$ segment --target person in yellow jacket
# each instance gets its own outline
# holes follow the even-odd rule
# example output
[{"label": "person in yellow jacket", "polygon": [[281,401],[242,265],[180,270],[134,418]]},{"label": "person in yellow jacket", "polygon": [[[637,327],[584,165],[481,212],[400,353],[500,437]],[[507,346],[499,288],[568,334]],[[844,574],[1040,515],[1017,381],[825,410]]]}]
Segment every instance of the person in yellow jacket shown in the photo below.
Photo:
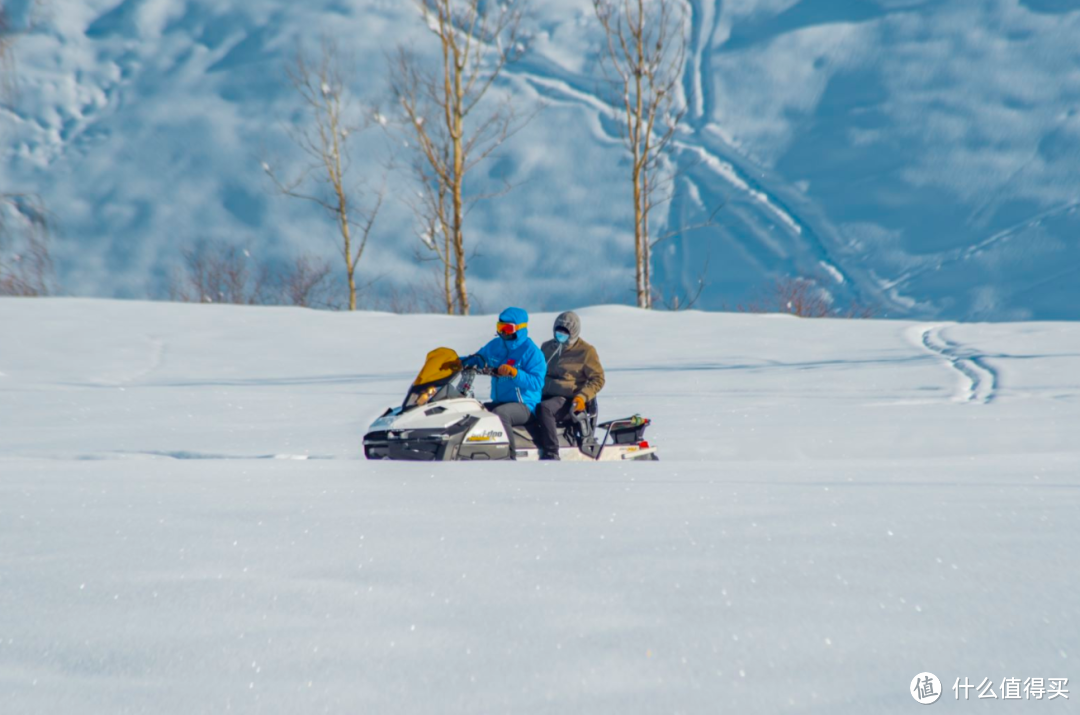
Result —
[{"label": "person in yellow jacket", "polygon": [[543,343],[541,349],[548,364],[541,399],[535,411],[539,428],[540,459],[559,460],[557,431],[559,422],[571,412],[585,411],[588,402],[594,399],[605,383],[604,372],[595,348],[580,337],[581,321],[575,312],[567,311],[557,317],[553,325],[554,338]]}]

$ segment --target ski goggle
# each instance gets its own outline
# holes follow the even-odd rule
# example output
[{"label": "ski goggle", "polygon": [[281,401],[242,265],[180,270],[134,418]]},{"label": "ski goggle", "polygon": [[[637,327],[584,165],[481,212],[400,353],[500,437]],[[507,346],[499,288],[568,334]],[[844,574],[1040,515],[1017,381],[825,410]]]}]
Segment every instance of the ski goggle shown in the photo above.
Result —
[{"label": "ski goggle", "polygon": [[499,321],[496,326],[497,332],[500,335],[507,336],[516,334],[520,330],[527,328],[527,323],[515,324],[515,323]]},{"label": "ski goggle", "polygon": [[570,333],[562,327],[554,329],[554,335],[556,339],[559,343],[565,343],[569,341]]}]

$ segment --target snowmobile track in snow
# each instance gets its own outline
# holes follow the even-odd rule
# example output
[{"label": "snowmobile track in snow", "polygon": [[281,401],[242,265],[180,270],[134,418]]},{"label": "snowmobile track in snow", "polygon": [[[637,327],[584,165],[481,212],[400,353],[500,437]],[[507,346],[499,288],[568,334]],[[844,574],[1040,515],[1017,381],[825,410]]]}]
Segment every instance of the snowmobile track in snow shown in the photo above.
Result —
[{"label": "snowmobile track in snow", "polygon": [[964,381],[964,386],[954,399],[958,401],[981,404],[988,404],[994,400],[997,394],[998,382],[998,373],[984,362],[984,356],[973,350],[948,340],[943,333],[944,325],[922,326],[919,330],[919,342],[926,350],[943,359],[956,371],[961,375]]},{"label": "snowmobile track in snow", "polygon": [[77,455],[70,458],[79,461],[94,461],[117,460],[140,458],[184,460],[206,460],[211,461],[234,460],[244,461],[255,460],[297,460],[308,461],[337,459],[332,455],[318,455],[283,453],[271,454],[242,454],[208,453],[183,450],[147,450],[131,451],[116,450],[106,453],[92,453]]}]

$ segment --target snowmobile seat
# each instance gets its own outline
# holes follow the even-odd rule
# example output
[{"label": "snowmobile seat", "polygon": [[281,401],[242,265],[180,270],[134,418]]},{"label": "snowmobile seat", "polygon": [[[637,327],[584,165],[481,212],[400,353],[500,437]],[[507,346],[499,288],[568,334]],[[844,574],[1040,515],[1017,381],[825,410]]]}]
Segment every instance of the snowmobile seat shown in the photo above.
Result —
[{"label": "snowmobile seat", "polygon": [[[587,437],[595,435],[598,418],[598,404],[595,398],[586,403],[586,413],[588,417],[588,433],[583,435],[573,412],[569,410],[557,425],[560,436],[560,441],[567,446],[580,446]],[[520,437],[526,437],[534,444],[538,443],[540,428],[537,418],[534,413],[524,426],[515,427],[515,433]]]},{"label": "snowmobile seat", "polygon": [[[586,413],[590,419],[589,421],[594,432],[598,419],[598,405],[596,397],[586,403]],[[561,427],[572,427],[576,425],[574,414],[571,410],[568,410],[558,424]],[[529,418],[529,426],[534,425],[537,419],[535,413]]]}]

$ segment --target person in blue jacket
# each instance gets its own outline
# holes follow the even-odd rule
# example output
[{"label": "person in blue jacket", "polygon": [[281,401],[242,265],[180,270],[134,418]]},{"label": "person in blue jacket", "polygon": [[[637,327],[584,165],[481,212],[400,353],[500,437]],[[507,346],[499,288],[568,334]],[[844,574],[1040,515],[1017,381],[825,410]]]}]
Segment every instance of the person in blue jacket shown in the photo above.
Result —
[{"label": "person in blue jacket", "polygon": [[497,376],[492,379],[491,400],[485,407],[500,417],[506,431],[510,445],[510,459],[516,459],[513,426],[527,423],[540,400],[546,374],[546,361],[540,349],[528,336],[528,313],[521,308],[509,307],[500,313],[496,327],[497,336],[473,355],[461,359],[464,366],[497,368]]}]

